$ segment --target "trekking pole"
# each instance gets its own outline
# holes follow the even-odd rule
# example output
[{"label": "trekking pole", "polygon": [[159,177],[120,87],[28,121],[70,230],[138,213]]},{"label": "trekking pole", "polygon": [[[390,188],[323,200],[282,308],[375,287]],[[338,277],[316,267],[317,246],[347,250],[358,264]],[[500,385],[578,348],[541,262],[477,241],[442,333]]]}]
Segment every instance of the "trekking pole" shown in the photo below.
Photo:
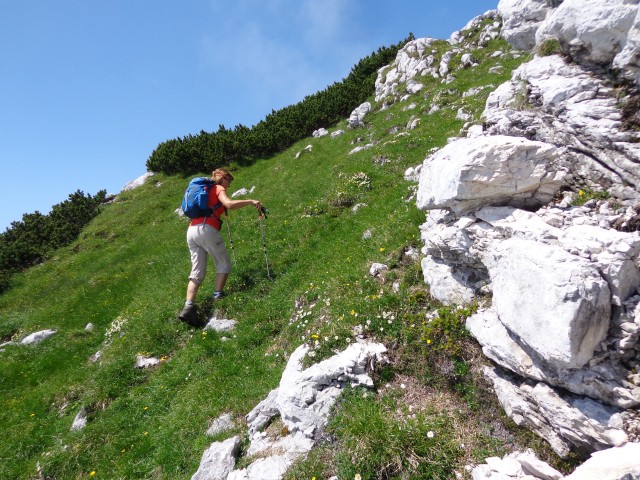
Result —
[{"label": "trekking pole", "polygon": [[263,215],[266,220],[268,211],[264,206],[260,209],[259,218],[262,240],[267,272],[267,278],[271,279],[269,268],[268,258],[267,253],[266,246],[265,231],[263,221]]},{"label": "trekking pole", "polygon": [[227,227],[228,235],[232,253],[234,264],[237,272],[238,269],[234,246],[231,233],[230,226],[229,217],[230,219],[228,212],[225,212],[227,222]]}]

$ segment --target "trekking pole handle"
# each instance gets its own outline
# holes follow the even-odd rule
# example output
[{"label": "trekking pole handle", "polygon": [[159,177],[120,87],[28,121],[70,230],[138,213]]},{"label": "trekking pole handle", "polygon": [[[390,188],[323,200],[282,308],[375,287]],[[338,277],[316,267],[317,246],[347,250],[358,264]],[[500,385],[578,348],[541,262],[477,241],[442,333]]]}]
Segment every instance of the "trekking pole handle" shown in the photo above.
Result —
[{"label": "trekking pole handle", "polygon": [[259,216],[264,216],[265,219],[268,218],[269,211],[266,207],[262,206],[261,205]]}]

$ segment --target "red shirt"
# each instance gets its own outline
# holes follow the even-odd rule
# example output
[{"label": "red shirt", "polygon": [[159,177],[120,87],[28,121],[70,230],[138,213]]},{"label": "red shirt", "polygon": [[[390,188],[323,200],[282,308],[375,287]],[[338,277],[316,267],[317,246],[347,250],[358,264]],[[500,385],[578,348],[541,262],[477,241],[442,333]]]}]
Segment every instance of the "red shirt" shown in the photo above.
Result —
[{"label": "red shirt", "polygon": [[204,222],[219,231],[221,227],[221,217],[226,211],[226,209],[219,200],[218,195],[221,191],[227,191],[224,187],[216,183],[209,192],[209,197],[208,206],[213,209],[213,215],[206,217],[198,217],[191,220],[190,226],[199,225]]}]

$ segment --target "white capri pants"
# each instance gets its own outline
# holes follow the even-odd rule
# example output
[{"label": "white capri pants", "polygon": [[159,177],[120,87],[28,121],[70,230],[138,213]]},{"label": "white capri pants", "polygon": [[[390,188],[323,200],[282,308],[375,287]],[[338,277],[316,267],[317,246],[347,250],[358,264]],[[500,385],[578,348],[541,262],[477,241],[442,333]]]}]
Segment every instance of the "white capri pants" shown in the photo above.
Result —
[{"label": "white capri pants", "polygon": [[190,226],[187,231],[187,243],[191,254],[192,270],[188,279],[199,285],[204,281],[207,268],[207,254],[212,257],[218,274],[229,274],[231,271],[231,261],[222,237],[215,228],[207,224],[198,224],[200,225]]}]

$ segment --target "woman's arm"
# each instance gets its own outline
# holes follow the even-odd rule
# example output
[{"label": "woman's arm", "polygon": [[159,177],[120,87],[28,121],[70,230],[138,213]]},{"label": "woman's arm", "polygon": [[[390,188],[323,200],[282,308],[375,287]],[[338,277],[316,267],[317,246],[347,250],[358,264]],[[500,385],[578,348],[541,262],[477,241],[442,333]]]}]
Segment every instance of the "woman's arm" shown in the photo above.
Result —
[{"label": "woman's arm", "polygon": [[248,199],[244,200],[231,200],[224,190],[219,192],[218,197],[219,200],[227,209],[232,210],[242,208],[246,206],[252,205],[256,207],[258,211],[260,211],[261,203],[257,200]]}]

